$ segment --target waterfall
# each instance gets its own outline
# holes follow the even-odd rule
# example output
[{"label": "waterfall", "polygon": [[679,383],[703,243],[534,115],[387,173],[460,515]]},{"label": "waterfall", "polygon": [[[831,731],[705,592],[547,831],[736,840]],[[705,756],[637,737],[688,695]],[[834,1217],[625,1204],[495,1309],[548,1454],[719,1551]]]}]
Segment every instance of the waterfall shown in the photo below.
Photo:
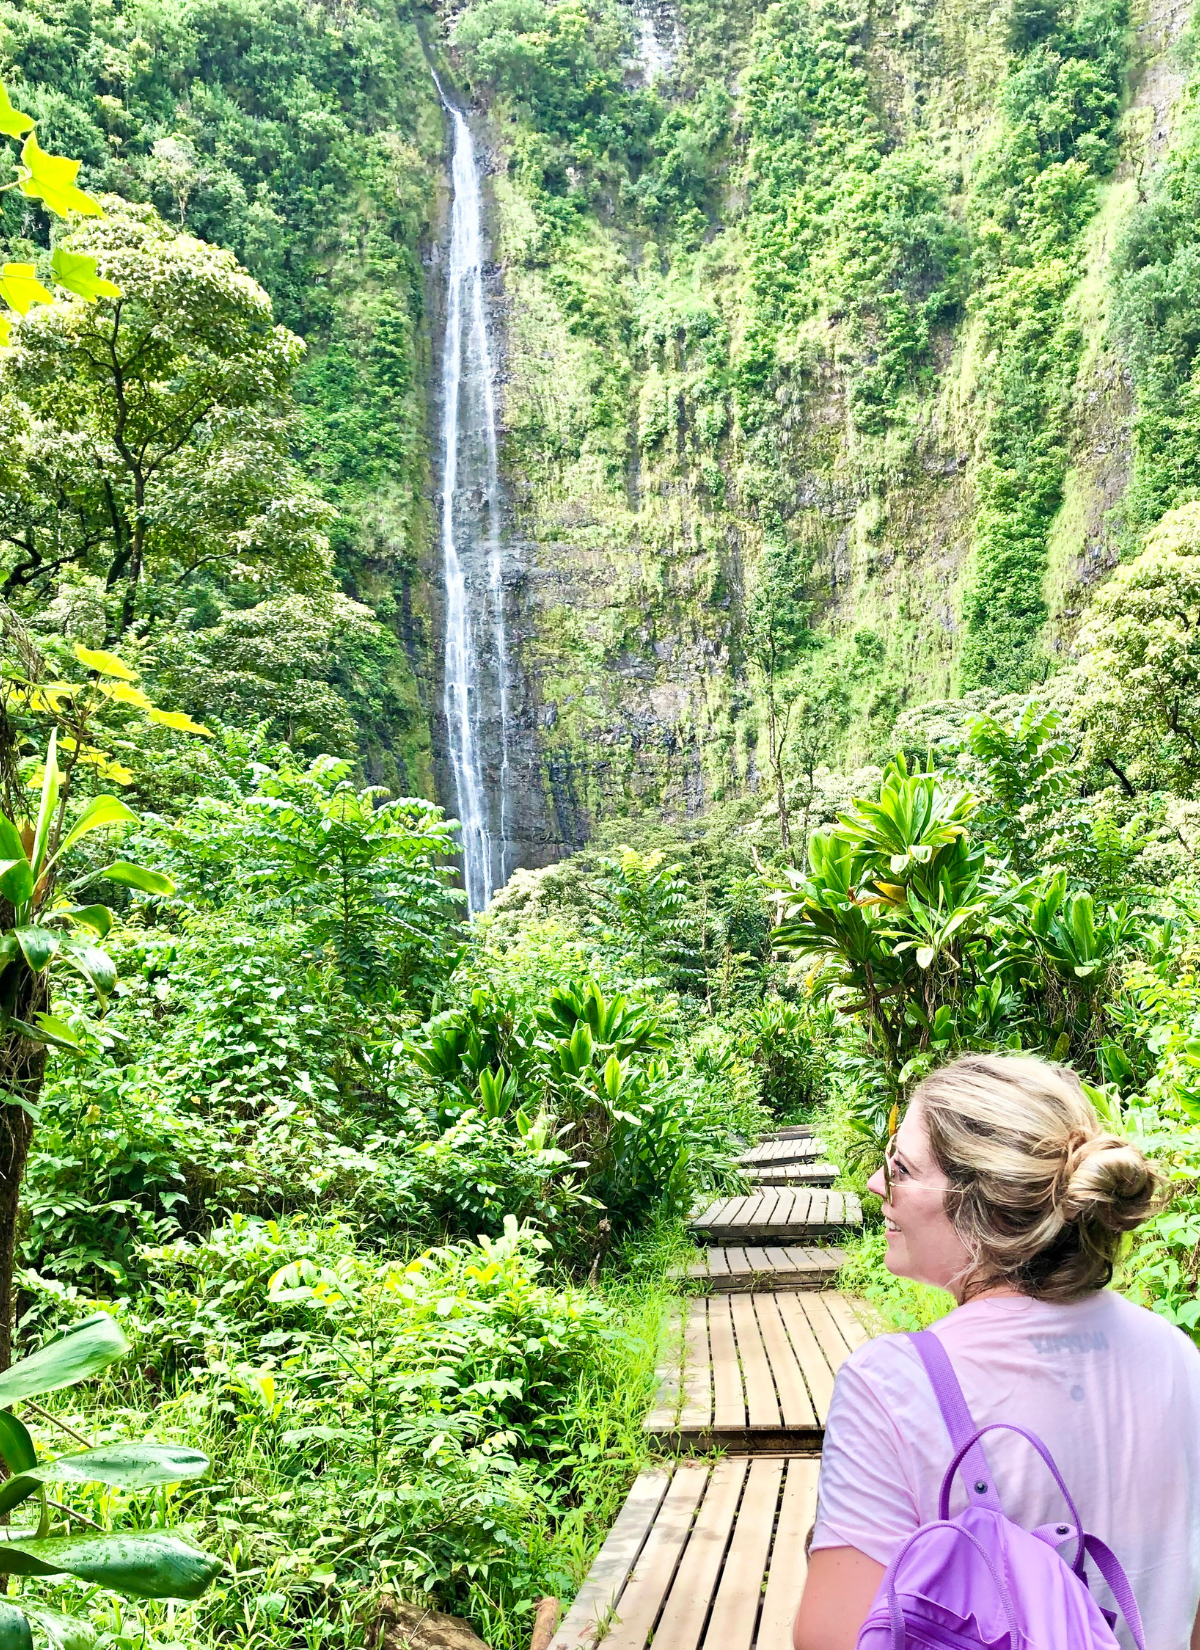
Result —
[{"label": "waterfall", "polygon": [[[471,131],[463,113],[447,97],[435,73],[438,95],[453,125],[452,212],[442,370],[442,470],[440,506],[445,592],[445,647],[444,706],[463,851],[469,912],[480,912],[507,878],[510,867],[509,663],[505,620],[495,386],[484,304],[482,269],[483,245],[479,175]],[[489,794],[488,760],[498,758],[494,794]]]}]

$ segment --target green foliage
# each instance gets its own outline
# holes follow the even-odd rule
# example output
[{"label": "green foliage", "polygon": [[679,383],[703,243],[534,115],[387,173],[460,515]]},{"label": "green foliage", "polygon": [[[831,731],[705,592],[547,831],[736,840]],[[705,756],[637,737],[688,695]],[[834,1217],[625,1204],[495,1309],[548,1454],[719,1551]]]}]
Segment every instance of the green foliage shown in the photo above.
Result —
[{"label": "green foliage", "polygon": [[1099,594],[1085,633],[1088,683],[1086,744],[1090,754],[1113,769],[1131,791],[1135,782],[1150,788],[1164,783],[1184,794],[1191,794],[1200,780],[1200,645],[1200,506],[1192,503],[1166,513],[1135,558],[1121,567]]},{"label": "green foliage", "polygon": [[1200,288],[1197,277],[1197,209],[1200,202],[1200,125],[1197,118],[1197,86],[1192,81],[1176,114],[1172,145],[1152,173],[1149,186],[1130,214],[1114,257],[1112,329],[1132,376],[1136,393],[1133,473],[1121,507],[1130,533],[1139,536],[1167,511],[1196,498],[1200,481],[1200,421],[1197,409],[1195,372],[1200,341]]},{"label": "green foliage", "polygon": [[1098,912],[1091,892],[1068,890],[1066,871],[1044,872],[1021,882],[1006,866],[988,865],[984,848],[970,837],[979,799],[934,773],[909,774],[902,756],[886,772],[878,801],[859,797],[833,830],[813,832],[809,847],[809,876],[793,873],[786,887],[793,897],[775,939],[782,950],[825,969],[821,988],[838,992],[842,1009],[863,1015],[869,1054],[881,1063],[877,1082],[864,1091],[864,1113],[877,1133],[887,1109],[882,1099],[960,1048],[1040,1046],[1053,1059],[1072,1058],[1093,1074],[1105,1028],[1105,1008],[1120,957],[1139,930],[1123,903]]},{"label": "green foliage", "polygon": [[1065,408],[1083,340],[1063,304],[1081,269],[1081,231],[1091,210],[1095,180],[1107,173],[1114,156],[1113,134],[1125,69],[1124,32],[1128,15],[1124,0],[1040,12],[1034,21],[1013,26],[1009,70],[999,92],[1002,126],[981,160],[974,192],[977,292],[971,303],[980,325],[981,375],[985,399],[984,460],[976,480],[975,557],[972,581],[964,606],[965,635],[959,669],[963,687],[985,686],[996,692],[1022,691],[1045,674],[1040,632],[1047,614],[1042,591],[1048,530],[1059,504],[1067,462]]},{"label": "green foliage", "polygon": [[755,32],[745,84],[750,200],[747,235],[752,302],[750,336],[738,369],[739,418],[748,432],[760,428],[769,415],[768,396],[781,326],[823,310],[847,313],[851,346],[861,362],[852,378],[851,400],[855,422],[863,431],[880,432],[896,417],[899,397],[929,373],[931,332],[954,315],[964,296],[966,248],[962,231],[948,212],[945,184],[930,153],[918,142],[890,153],[862,54],[866,15],[833,0],[811,6],[804,0],[782,0],[768,9]]}]

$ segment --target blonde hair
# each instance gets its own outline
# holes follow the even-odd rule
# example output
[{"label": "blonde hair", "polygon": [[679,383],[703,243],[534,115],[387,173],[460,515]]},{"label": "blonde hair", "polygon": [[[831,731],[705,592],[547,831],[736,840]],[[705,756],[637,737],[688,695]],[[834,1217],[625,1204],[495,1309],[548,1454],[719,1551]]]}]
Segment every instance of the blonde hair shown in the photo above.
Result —
[{"label": "blonde hair", "polygon": [[926,1076],[914,1093],[937,1163],[951,1182],[945,1210],[973,1260],[962,1290],[962,1299],[1003,1283],[1039,1299],[1066,1300],[1103,1288],[1111,1279],[1122,1235],[1145,1221],[1155,1210],[1160,1177],[1137,1146],[1105,1131],[1074,1073],[1036,1058],[969,1054]]}]

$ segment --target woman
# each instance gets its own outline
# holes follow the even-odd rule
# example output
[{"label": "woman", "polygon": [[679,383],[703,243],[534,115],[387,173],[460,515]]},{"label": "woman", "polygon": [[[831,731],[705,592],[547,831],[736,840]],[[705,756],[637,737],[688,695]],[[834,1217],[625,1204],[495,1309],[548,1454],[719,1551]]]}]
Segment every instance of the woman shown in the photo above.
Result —
[{"label": "woman", "polygon": [[[948,1352],[977,1427],[1000,1420],[1024,1427],[1044,1439],[1079,1507],[1084,1526],[1107,1542],[1124,1566],[1141,1609],[1149,1650],[1200,1650],[1200,1353],[1180,1330],[1107,1289],[1121,1237],[1153,1213],[1157,1177],[1137,1147],[1103,1132],[1074,1074],[1032,1058],[967,1056],[930,1075],[919,1087],[869,1189],[883,1199],[889,1271],[950,1291],[958,1307],[933,1327]],[[809,1570],[794,1629],[794,1650],[852,1650],[889,1560],[906,1534],[937,1516],[937,1494],[952,1450],[927,1376],[907,1336],[877,1337],[853,1355],[839,1373],[827,1423]],[[1062,1500],[1034,1449],[1009,1433],[993,1433],[983,1442],[1005,1512],[1029,1530],[1063,1516]],[[957,1483],[950,1516],[961,1511],[966,1496]]]}]

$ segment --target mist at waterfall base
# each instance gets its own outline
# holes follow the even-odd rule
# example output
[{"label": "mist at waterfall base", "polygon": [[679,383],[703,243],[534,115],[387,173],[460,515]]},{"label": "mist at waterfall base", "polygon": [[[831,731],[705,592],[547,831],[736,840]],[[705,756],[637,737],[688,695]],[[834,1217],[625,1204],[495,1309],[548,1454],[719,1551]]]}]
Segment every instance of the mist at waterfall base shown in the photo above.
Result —
[{"label": "mist at waterfall base", "polygon": [[435,85],[453,128],[451,226],[441,378],[442,417],[440,514],[445,596],[444,701],[448,748],[461,830],[466,891],[471,915],[483,910],[508,877],[510,866],[509,660],[505,624],[495,381],[484,302],[480,177],[473,138],[464,114],[449,100],[435,74]]}]

